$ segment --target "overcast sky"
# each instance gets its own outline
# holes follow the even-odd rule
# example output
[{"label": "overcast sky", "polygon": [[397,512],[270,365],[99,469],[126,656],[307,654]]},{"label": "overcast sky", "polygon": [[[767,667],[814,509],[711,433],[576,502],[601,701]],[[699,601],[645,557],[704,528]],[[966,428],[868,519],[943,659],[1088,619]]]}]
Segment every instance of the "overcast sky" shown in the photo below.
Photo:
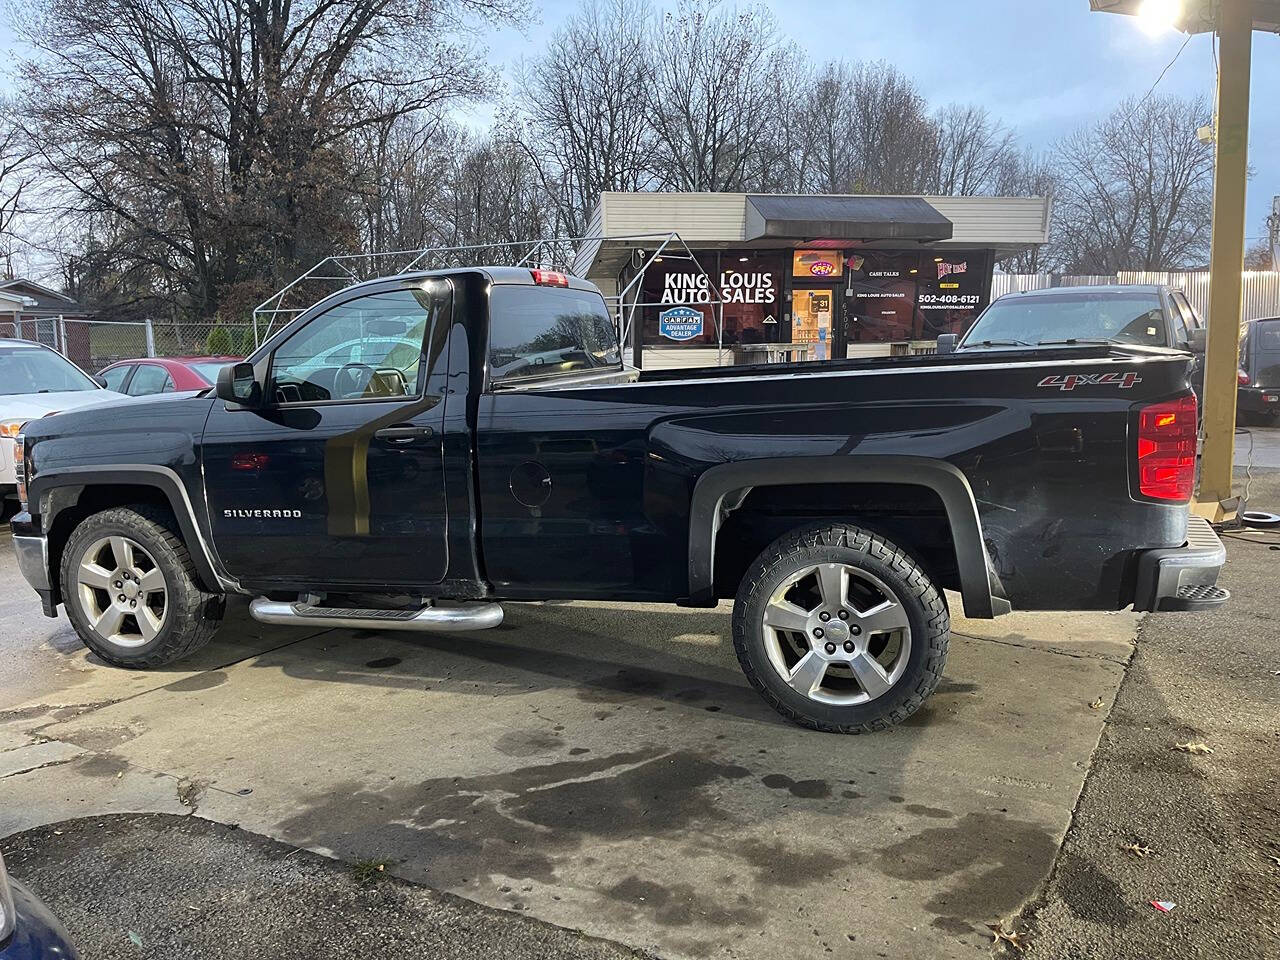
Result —
[{"label": "overcast sky", "polygon": [[[788,34],[814,59],[887,59],[913,78],[932,104],[959,101],[980,103],[1017,130],[1023,142],[1045,148],[1061,135],[1106,113],[1128,95],[1144,96],[1187,38],[1175,31],[1151,38],[1129,17],[1091,13],[1086,0],[767,0]],[[1247,234],[1261,237],[1272,199],[1280,190],[1280,36],[1254,34],[1250,161],[1255,173],[1249,184]],[[541,2],[541,24],[496,32],[486,39],[492,61],[508,65],[537,49],[577,6],[576,0]],[[1214,72],[1210,36],[1195,36],[1158,86],[1159,93],[1214,96]],[[488,114],[478,110],[477,121]]]},{"label": "overcast sky", "polygon": [[[1172,31],[1154,38],[1144,33],[1132,18],[1091,13],[1085,0],[765,0],[806,55],[816,59],[887,59],[913,78],[934,105],[958,100],[982,104],[1016,130],[1023,142],[1037,148],[1047,147],[1061,135],[1106,113],[1127,95],[1144,96],[1186,38]],[[1272,197],[1280,193],[1280,36],[1254,34],[1250,161],[1254,175],[1249,185],[1247,232],[1251,239],[1262,236]],[[485,30],[483,41],[492,62],[505,70],[537,50],[577,5],[576,0],[551,0],[535,5],[540,15],[520,29]],[[1210,36],[1194,36],[1157,88],[1160,93],[1213,96],[1214,76]],[[471,114],[472,123],[486,123],[493,111],[480,107]],[[13,46],[7,26],[0,26],[0,51]]]}]

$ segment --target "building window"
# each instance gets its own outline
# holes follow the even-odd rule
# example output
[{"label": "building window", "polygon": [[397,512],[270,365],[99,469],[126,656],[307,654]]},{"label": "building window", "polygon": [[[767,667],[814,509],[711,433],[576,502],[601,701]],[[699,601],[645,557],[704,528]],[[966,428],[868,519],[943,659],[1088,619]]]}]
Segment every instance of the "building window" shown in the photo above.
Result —
[{"label": "building window", "polygon": [[[777,342],[784,308],[783,283],[790,262],[780,253],[756,254],[749,251],[711,252],[697,253],[698,262],[672,258],[650,264],[643,279],[642,302],[653,305],[644,308],[643,343],[650,346],[716,346],[719,341],[717,327],[718,309],[723,318],[723,345]],[[724,301],[721,310],[717,305],[714,284],[718,282]],[[698,311],[702,323],[688,318],[689,309]]]}]

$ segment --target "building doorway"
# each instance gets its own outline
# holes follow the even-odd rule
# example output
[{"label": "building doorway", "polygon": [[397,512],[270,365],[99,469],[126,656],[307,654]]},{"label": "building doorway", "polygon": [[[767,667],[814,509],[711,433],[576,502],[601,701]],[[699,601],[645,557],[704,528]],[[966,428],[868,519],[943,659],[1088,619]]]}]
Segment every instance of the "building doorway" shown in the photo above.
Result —
[{"label": "building doorway", "polygon": [[838,300],[835,286],[794,287],[792,297],[792,342],[810,344],[808,359],[813,360],[833,359],[841,356],[839,348]]}]

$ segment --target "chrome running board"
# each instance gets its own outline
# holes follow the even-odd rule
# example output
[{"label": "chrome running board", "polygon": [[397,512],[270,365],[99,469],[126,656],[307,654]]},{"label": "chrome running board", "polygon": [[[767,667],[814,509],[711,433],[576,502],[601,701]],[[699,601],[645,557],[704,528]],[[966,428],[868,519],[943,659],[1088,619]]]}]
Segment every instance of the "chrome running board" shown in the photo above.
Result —
[{"label": "chrome running board", "polygon": [[449,606],[430,606],[418,609],[402,610],[323,607],[301,602],[275,601],[259,597],[250,602],[250,614],[255,620],[270,624],[322,626],[326,627],[383,630],[401,630],[425,632],[464,632],[496,627],[503,622],[503,609],[499,604],[491,602],[467,602]]}]

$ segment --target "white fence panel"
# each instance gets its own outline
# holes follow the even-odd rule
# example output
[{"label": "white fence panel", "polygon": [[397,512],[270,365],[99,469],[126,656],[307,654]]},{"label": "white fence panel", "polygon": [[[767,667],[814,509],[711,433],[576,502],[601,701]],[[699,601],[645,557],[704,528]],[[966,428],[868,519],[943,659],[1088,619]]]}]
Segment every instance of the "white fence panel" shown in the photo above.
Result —
[{"label": "white fence panel", "polygon": [[[1210,275],[1208,271],[1189,272],[1122,272],[1118,275],[1120,283],[1154,283],[1165,284],[1183,291],[1192,305],[1202,317],[1209,318]],[[1280,316],[1280,271],[1245,271],[1243,275],[1242,320]]]},{"label": "white fence panel", "polygon": [[1047,288],[1051,285],[1052,278],[1047,274],[1010,274],[998,273],[993,276],[991,299],[993,301],[1007,294]]}]

